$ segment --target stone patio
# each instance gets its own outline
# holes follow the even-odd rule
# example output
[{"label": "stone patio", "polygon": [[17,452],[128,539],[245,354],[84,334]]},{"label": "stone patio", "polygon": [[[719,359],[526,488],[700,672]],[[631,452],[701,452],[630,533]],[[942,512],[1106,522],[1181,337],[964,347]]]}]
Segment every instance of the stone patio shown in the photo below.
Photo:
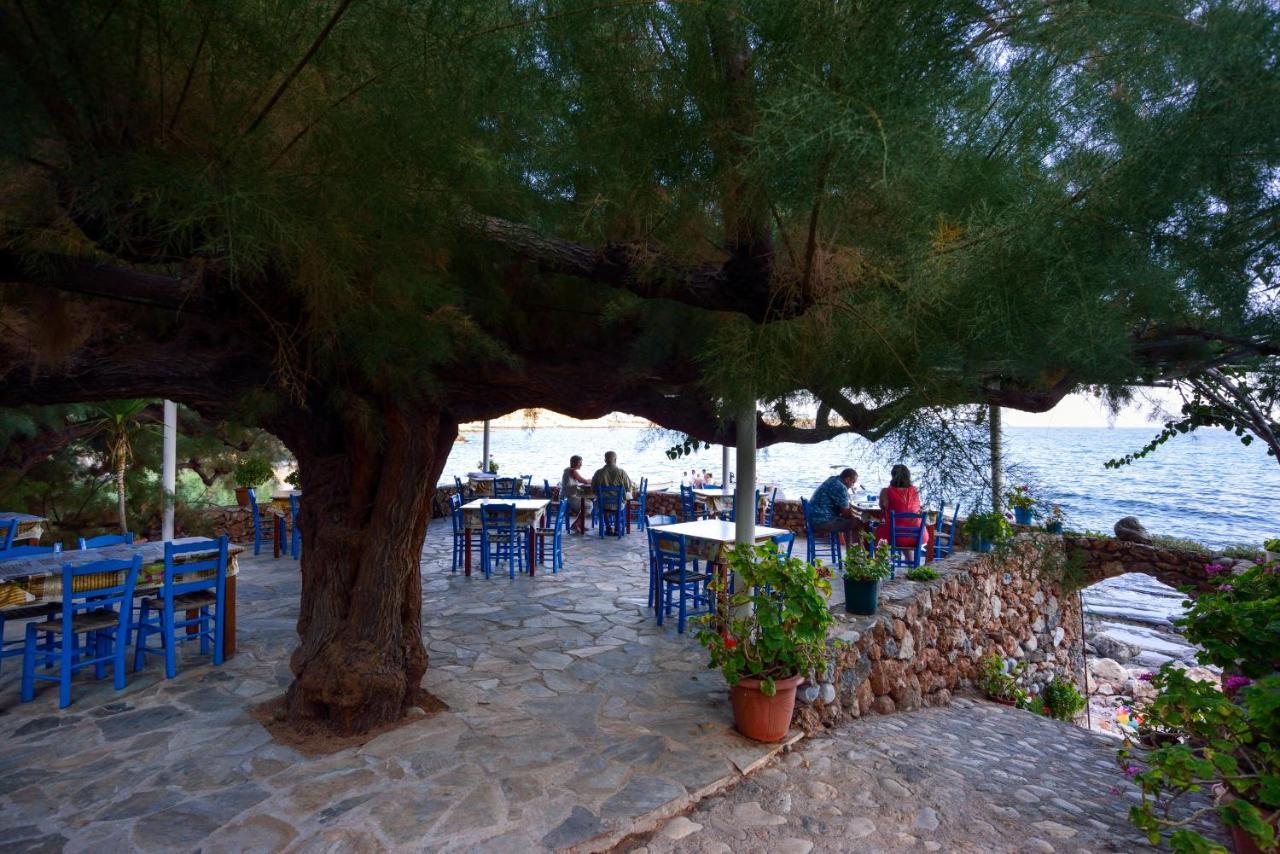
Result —
[{"label": "stone patio", "polygon": [[677,636],[673,621],[660,630],[648,614],[644,535],[615,540],[567,537],[565,571],[531,578],[450,574],[448,524],[435,523],[423,548],[424,633],[432,661],[423,684],[450,709],[382,735],[361,747],[314,759],[272,742],[247,711],[287,687],[300,583],[297,562],[260,557],[242,559],[238,602],[239,652],[219,669],[188,652],[177,678],[167,682],[154,661],[117,695],[106,680],[78,679],[70,709],[56,709],[56,688],[46,687],[31,704],[18,704],[20,664],[9,658],[0,677],[0,807],[8,821],[4,841],[18,850],[201,850],[373,848],[522,850],[571,847],[602,848],[694,803],[768,757],[772,750],[736,735],[721,676],[705,667],[704,653],[691,635]]}]

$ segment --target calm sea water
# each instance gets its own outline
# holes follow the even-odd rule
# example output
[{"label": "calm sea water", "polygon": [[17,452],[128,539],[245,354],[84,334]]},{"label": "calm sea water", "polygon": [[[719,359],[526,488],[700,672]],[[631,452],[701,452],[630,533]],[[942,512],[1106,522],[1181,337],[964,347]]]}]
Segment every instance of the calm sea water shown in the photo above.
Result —
[{"label": "calm sea water", "polygon": [[[1220,430],[1206,430],[1172,440],[1150,457],[1118,470],[1104,469],[1103,462],[1141,447],[1156,431],[1147,428],[1006,428],[1006,454],[1037,486],[1037,494],[1064,507],[1069,527],[1110,532],[1117,518],[1136,515],[1152,533],[1196,540],[1212,546],[1259,542],[1280,535],[1280,467],[1260,446],[1244,447],[1235,436]],[[649,476],[653,488],[680,482],[681,474],[692,468],[709,469],[719,477],[722,456],[719,445],[678,461],[669,461],[664,453],[670,442],[666,435],[641,428],[546,427],[535,429],[493,429],[490,450],[504,474],[533,474],[535,484],[547,479],[556,484],[571,455],[582,454],[587,475],[600,465],[605,450],[617,451],[620,465],[634,478]],[[833,470],[851,464],[861,472],[859,491],[875,492],[886,483],[890,461],[879,459],[871,443],[848,435],[816,445],[776,445],[761,451],[757,463],[759,481],[777,485],[789,499],[808,495]],[[479,432],[463,434],[468,441],[456,443],[446,466],[444,481],[477,468],[482,454]],[[929,504],[944,496],[925,496]]]}]

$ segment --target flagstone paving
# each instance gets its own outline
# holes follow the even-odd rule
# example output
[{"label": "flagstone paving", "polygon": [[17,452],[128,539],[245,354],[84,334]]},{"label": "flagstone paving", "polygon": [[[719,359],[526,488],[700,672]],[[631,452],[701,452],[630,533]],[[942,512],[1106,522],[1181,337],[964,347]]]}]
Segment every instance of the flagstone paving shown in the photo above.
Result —
[{"label": "flagstone paving", "polygon": [[604,845],[630,832],[639,816],[677,813],[704,792],[733,781],[772,751],[734,734],[722,677],[706,668],[703,652],[691,635],[677,636],[673,623],[659,630],[648,613],[644,536],[633,534],[621,541],[578,536],[567,540],[566,568],[555,576],[466,578],[449,572],[449,527],[436,523],[429,533],[423,556],[424,639],[432,659],[423,685],[450,709],[330,756],[310,758],[272,741],[248,710],[287,687],[300,588],[297,562],[245,557],[238,585],[238,655],[217,669],[189,652],[176,679],[165,681],[155,661],[116,694],[107,681],[77,680],[72,707],[59,712],[52,685],[28,705],[18,704],[19,663],[9,658],[0,674],[0,807],[9,825],[2,837],[7,850],[195,850],[373,848],[523,850]]},{"label": "flagstone paving", "polygon": [[[803,741],[797,748],[726,792],[708,799],[686,815],[675,817],[645,838],[629,840],[622,848],[635,854],[704,853],[736,851],[805,852],[849,851],[858,852],[936,851],[953,852],[1081,852],[1152,850],[1127,820],[1128,808],[1139,799],[1115,763],[1118,740],[1047,718],[981,700],[959,698],[949,707],[858,720],[827,735]],[[1204,822],[1195,829],[1220,839],[1221,829]],[[1187,804],[1178,813],[1184,816],[1194,804]]]}]

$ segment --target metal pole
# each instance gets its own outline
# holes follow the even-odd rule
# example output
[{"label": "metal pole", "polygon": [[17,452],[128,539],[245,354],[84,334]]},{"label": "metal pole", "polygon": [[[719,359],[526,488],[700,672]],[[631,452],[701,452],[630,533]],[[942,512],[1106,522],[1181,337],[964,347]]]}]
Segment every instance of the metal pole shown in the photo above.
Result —
[{"label": "metal pole", "polygon": [[722,479],[721,483],[723,488],[727,489],[730,482],[731,466],[731,448],[728,444],[722,446]]},{"label": "metal pole", "polygon": [[170,542],[174,537],[175,498],[176,492],[176,454],[177,406],[174,401],[163,400],[162,465],[163,510],[162,521],[162,539]]},{"label": "metal pole", "polygon": [[989,420],[991,463],[991,493],[992,509],[998,513],[1002,512],[1003,504],[1003,464],[1001,410],[999,406],[989,406]]},{"label": "metal pole", "polygon": [[[736,436],[737,478],[734,502],[735,514],[735,543],[751,545],[755,540],[755,525],[756,513],[754,492],[756,483],[755,462],[757,432],[755,399],[746,400],[739,409],[734,420]],[[743,592],[744,582],[740,576],[734,579],[734,590]],[[745,605],[744,609],[749,610],[750,605]]]},{"label": "metal pole", "polygon": [[486,473],[489,471],[490,453],[490,421],[486,419],[483,423],[483,448],[482,471]]}]

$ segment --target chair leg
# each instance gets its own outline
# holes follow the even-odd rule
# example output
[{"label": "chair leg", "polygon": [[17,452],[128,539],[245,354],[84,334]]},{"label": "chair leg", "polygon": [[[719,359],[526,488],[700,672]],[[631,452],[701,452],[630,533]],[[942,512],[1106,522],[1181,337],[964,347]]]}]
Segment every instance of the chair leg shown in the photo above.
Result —
[{"label": "chair leg", "polygon": [[176,631],[174,625],[174,614],[171,601],[161,602],[161,611],[162,635],[165,664],[166,678],[171,679],[176,677]]},{"label": "chair leg", "polygon": [[225,611],[226,594],[225,589],[217,594],[213,619],[213,663],[220,666],[224,661],[224,649],[226,628]]},{"label": "chair leg", "polygon": [[212,626],[209,616],[209,609],[207,605],[199,609],[197,619],[200,652],[201,656],[209,654],[210,634]]},{"label": "chair leg", "polygon": [[137,625],[134,630],[135,644],[135,651],[133,661],[133,671],[135,672],[143,666],[145,659],[145,643],[151,631],[149,620],[150,608],[144,603],[140,608]]},{"label": "chair leg", "polygon": [[92,656],[96,660],[94,666],[94,674],[96,679],[103,679],[106,675],[106,663],[103,659],[105,655],[104,649],[106,640],[102,631],[96,631],[86,638],[87,641],[91,640]]},{"label": "chair leg", "polygon": [[30,702],[34,695],[34,679],[35,659],[38,641],[35,623],[28,623],[26,628],[22,670],[22,677],[20,695],[21,702]]},{"label": "chair leg", "polygon": [[688,590],[687,585],[682,576],[679,584],[678,623],[677,632],[682,635],[685,631],[686,623]]},{"label": "chair leg", "polygon": [[71,704],[71,686],[73,658],[73,648],[69,638],[63,637],[61,641],[61,654],[59,678],[59,708],[65,708]]},{"label": "chair leg", "polygon": [[[128,625],[116,630],[114,648],[113,673],[115,690],[123,690],[126,686],[126,674],[125,670],[127,649]],[[122,607],[129,607],[129,603],[125,603]]]}]

